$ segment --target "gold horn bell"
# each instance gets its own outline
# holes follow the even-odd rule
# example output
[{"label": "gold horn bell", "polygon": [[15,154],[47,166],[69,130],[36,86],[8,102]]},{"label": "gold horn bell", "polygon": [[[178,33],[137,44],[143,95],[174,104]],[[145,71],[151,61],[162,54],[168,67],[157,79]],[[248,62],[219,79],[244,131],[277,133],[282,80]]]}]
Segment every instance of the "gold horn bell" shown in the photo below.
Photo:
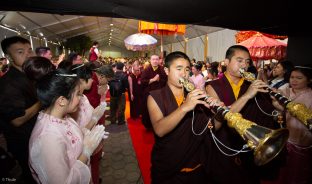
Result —
[{"label": "gold horn bell", "polygon": [[289,133],[288,129],[282,128],[275,130],[270,129],[257,125],[257,124],[243,118],[241,114],[237,113],[227,112],[224,117],[227,121],[229,127],[234,128],[247,143],[248,147],[254,150],[254,161],[256,165],[263,165],[267,163],[277,156],[281,151],[285,145],[289,137]]},{"label": "gold horn bell", "polygon": [[[263,165],[269,162],[279,154],[285,145],[289,137],[289,133],[288,129],[282,128],[274,130],[260,126],[255,123],[248,120],[244,119],[240,113],[233,113],[229,111],[229,109],[219,106],[214,106],[214,112],[221,115],[227,122],[228,126],[235,129],[240,135],[247,143],[248,147],[254,151],[254,161],[256,165]],[[178,83],[182,84],[186,91],[189,92],[193,91],[195,88],[194,84],[185,78],[180,78]]]}]

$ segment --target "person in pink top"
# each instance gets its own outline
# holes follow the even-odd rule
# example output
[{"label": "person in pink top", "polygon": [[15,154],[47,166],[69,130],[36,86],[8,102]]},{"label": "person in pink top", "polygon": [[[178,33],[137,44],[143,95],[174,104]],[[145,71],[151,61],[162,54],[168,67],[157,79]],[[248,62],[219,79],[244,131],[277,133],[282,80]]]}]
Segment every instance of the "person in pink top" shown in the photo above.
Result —
[{"label": "person in pink top", "polygon": [[[76,74],[79,79],[80,87],[80,91],[82,95],[80,101],[78,110],[72,114],[71,114],[80,126],[83,130],[83,128],[92,129],[93,126],[98,123],[98,120],[103,116],[105,109],[107,105],[105,101],[102,101],[100,105],[99,105],[95,108],[91,105],[86,95],[82,94],[86,90],[92,89],[91,88],[93,81],[92,76],[92,72],[91,68],[89,64],[77,64],[71,66],[70,71],[75,74]],[[98,94],[102,95],[106,95],[106,94],[108,90],[107,84],[103,84],[98,86]]]},{"label": "person in pink top", "polygon": [[[287,158],[286,165],[283,166],[280,173],[278,183],[282,184],[295,184],[300,183],[305,184],[312,183],[312,132],[308,130],[306,126],[296,118],[292,116],[289,112],[286,112],[286,126],[289,130],[290,134],[287,144]],[[304,104],[307,108],[312,109],[312,67],[307,67],[297,66],[292,70],[289,81],[290,86],[287,87],[280,90],[281,94],[293,101],[299,103]],[[282,106],[274,99],[273,104],[276,108],[282,111],[285,111],[284,107]]]},{"label": "person in pink top", "polygon": [[58,69],[42,77],[37,83],[37,90],[38,98],[41,103],[43,109],[39,114],[29,142],[29,163],[34,179],[39,183],[69,183],[80,184],[90,183],[91,179],[91,173],[88,165],[90,157],[104,136],[104,127],[98,124],[88,131],[82,132],[79,126],[75,120],[67,115],[76,111],[79,105],[81,94],[79,84],[79,80],[76,74],[73,74],[63,69]]},{"label": "person in pink top", "polygon": [[205,81],[204,77],[201,72],[202,66],[202,64],[200,63],[195,63],[192,67],[192,71],[193,75],[190,78],[190,82],[191,80],[194,84],[197,90],[198,89],[204,90],[205,86]]}]

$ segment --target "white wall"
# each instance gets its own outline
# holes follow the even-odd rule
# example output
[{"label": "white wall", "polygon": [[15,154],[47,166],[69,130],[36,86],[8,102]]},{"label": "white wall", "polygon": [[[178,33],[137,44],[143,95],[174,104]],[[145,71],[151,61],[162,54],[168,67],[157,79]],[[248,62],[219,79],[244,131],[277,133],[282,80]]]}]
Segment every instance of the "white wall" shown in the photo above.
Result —
[{"label": "white wall", "polygon": [[[225,29],[223,30],[208,34],[208,56],[206,57],[210,57],[213,61],[219,61],[224,60],[226,50],[232,45],[236,44],[235,38],[235,34],[238,32],[234,30]],[[205,61],[204,55],[205,43],[205,35],[202,35],[202,36],[191,39],[188,40],[187,45],[186,53],[189,57],[190,59],[195,58],[197,62],[198,61]],[[172,46],[172,52],[175,51],[179,51],[184,52],[185,41],[180,41],[182,42],[173,43]],[[164,51],[167,51],[167,54],[170,53],[170,44],[163,46]],[[155,51],[156,54],[160,54],[160,47],[157,47]]]},{"label": "white wall", "polygon": [[228,48],[229,47],[236,44],[235,35],[238,32],[234,30],[225,29],[220,31],[208,34],[208,56],[212,57],[212,61],[220,61],[225,59],[225,53]]},{"label": "white wall", "polygon": [[120,57],[133,57],[137,55],[138,55],[138,53],[131,51],[126,50],[126,47],[125,49],[113,46],[106,46],[102,47],[99,47],[99,49],[102,53],[102,56],[107,57],[111,57],[115,58]]},{"label": "white wall", "polygon": [[205,60],[204,56],[205,42],[205,35],[202,36],[188,40],[187,45],[187,55],[188,55],[190,59],[195,58],[197,62],[198,61],[203,61]]},{"label": "white wall", "polygon": [[180,42],[174,43],[172,45],[172,51],[179,51],[184,52],[184,48],[185,44],[184,46],[184,41]]}]

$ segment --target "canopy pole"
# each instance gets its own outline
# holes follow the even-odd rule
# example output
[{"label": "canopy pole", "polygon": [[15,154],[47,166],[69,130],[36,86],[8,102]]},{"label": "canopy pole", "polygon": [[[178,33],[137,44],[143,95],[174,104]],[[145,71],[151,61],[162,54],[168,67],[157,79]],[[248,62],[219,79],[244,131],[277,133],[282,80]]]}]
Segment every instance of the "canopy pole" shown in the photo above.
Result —
[{"label": "canopy pole", "polygon": [[204,60],[202,60],[207,62],[208,60],[207,61],[208,51],[208,35],[205,35],[204,49]]},{"label": "canopy pole", "polygon": [[161,53],[163,53],[163,35],[161,33]]}]

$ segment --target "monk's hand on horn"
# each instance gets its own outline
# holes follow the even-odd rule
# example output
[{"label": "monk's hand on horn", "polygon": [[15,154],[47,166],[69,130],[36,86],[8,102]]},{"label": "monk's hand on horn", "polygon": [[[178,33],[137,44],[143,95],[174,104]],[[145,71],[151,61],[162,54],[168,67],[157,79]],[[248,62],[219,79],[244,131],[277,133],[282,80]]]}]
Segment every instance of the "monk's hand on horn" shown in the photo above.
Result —
[{"label": "monk's hand on horn", "polygon": [[205,99],[205,100],[207,104],[206,107],[211,108],[216,106],[220,106],[222,107],[226,105],[218,99],[217,99],[213,97],[210,96]]},{"label": "monk's hand on horn", "polygon": [[254,81],[253,81],[251,85],[250,85],[248,89],[245,93],[245,94],[243,95],[249,99],[253,99],[251,98],[255,97],[258,92],[268,92],[267,87],[268,89],[268,85],[266,83],[261,80],[256,80]]},{"label": "monk's hand on horn", "polygon": [[194,90],[187,94],[186,98],[184,102],[181,107],[182,107],[185,112],[187,112],[194,109],[197,104],[201,104],[206,105],[207,103],[201,99],[204,99],[207,95],[204,90],[196,89]]}]

